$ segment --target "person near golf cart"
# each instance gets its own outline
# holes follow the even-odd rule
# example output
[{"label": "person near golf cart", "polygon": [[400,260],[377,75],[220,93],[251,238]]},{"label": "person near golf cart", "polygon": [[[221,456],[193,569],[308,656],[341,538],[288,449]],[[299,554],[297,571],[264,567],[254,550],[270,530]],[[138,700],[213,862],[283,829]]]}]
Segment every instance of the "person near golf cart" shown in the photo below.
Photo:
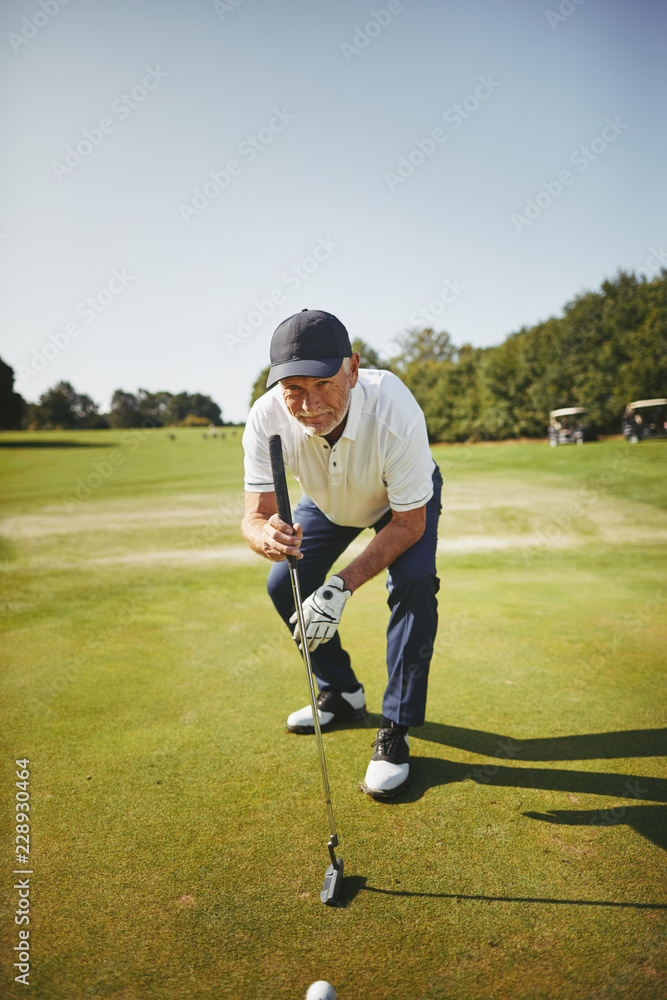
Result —
[{"label": "person near golf cart", "polygon": [[667,399],[662,398],[639,400],[629,403],[623,415],[622,431],[625,438],[631,445],[645,439],[663,437],[667,437]]},{"label": "person near golf cart", "polygon": [[[366,709],[365,694],[337,631],[346,602],[365,583],[386,568],[389,612],[386,640],[387,685],[383,696],[382,719],[361,789],[378,800],[392,797],[404,788],[410,776],[408,727],[424,724],[429,670],[438,623],[437,594],[439,587],[435,560],[442,479],[430,451],[423,412],[406,386],[392,372],[359,369],[359,355],[352,350],[347,330],[335,316],[319,310],[303,310],[281,323],[272,337],[267,391],[252,407],[244,432],[246,512],[241,527],[249,547],[272,562],[266,585],[274,606],[296,639],[300,639],[286,556],[297,556],[302,590],[306,638],[318,687],[317,710],[321,729],[341,720],[364,717]],[[278,515],[269,454],[269,437],[281,435],[285,464],[299,482],[304,493],[295,510],[292,529]],[[376,532],[364,551],[328,580],[330,568],[365,527]],[[298,733],[314,732],[313,708],[309,705],[288,715],[287,728]]]},{"label": "person near golf cart", "polygon": [[580,407],[566,407],[550,411],[549,436],[549,443],[552,448],[564,444],[571,444],[582,445],[585,441],[594,439],[596,435],[590,426],[586,408]]}]

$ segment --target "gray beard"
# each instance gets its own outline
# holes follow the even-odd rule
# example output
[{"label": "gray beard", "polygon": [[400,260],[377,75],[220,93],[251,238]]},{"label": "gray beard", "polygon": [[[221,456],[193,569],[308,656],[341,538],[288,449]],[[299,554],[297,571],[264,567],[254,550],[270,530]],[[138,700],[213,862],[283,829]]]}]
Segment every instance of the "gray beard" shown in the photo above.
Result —
[{"label": "gray beard", "polygon": [[331,415],[330,420],[326,423],[317,427],[309,426],[302,422],[305,433],[309,436],[325,436],[333,431],[341,422],[345,417],[349,409],[351,394],[351,387],[347,387],[345,399],[341,408],[341,415]]}]

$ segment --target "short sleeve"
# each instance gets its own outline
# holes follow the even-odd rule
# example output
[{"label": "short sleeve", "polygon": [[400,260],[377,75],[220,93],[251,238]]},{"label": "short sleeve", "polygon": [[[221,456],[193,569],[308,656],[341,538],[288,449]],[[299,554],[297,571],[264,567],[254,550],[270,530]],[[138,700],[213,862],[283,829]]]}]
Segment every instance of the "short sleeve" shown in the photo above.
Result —
[{"label": "short sleeve", "polygon": [[254,404],[251,410],[247,421],[242,440],[244,451],[244,489],[248,492],[270,492],[274,490],[268,442],[269,436],[266,417],[261,406],[263,397]]},{"label": "short sleeve", "polygon": [[400,438],[392,437],[388,442],[384,470],[388,498],[391,508],[398,511],[408,511],[425,505],[433,495],[432,479],[434,464],[430,449],[425,421],[423,414],[420,410],[409,432]]}]

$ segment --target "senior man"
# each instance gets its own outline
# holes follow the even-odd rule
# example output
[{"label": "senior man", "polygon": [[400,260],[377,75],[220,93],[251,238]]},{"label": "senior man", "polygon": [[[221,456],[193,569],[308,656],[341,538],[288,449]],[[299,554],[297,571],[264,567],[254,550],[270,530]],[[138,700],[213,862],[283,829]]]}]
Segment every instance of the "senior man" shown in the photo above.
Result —
[{"label": "senior man", "polygon": [[[268,592],[278,612],[296,639],[300,639],[286,556],[297,556],[304,603],[306,635],[318,688],[317,711],[322,730],[341,720],[364,717],[366,709],[364,690],[341,643],[338,628],[346,601],[365,583],[386,568],[389,615],[386,652],[388,678],[374,751],[361,788],[376,799],[388,799],[402,791],[410,778],[408,727],[424,723],[429,668],[437,629],[437,594],[439,587],[435,561],[442,478],[431,455],[423,412],[406,386],[389,371],[359,369],[360,356],[352,350],[347,330],[335,316],[319,310],[303,310],[281,323],[272,337],[267,391],[253,406],[244,431],[246,511],[241,528],[250,548],[273,562],[267,581]],[[303,488],[291,528],[278,515],[269,455],[269,436],[281,434],[285,463]],[[331,567],[359,532],[370,527],[376,533],[363,552],[327,580]],[[296,733],[314,733],[311,705],[289,714],[287,728]]]}]

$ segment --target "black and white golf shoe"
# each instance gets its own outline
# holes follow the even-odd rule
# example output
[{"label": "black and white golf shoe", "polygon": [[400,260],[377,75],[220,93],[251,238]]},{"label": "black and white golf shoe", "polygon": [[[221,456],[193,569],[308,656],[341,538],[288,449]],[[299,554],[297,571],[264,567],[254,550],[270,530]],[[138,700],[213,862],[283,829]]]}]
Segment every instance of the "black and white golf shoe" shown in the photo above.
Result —
[{"label": "black and white golf shoe", "polygon": [[[366,712],[365,693],[361,684],[357,691],[351,693],[347,692],[340,692],[330,687],[323,687],[316,700],[319,721],[321,730],[340,720],[364,719]],[[314,724],[312,708],[310,704],[290,714],[287,719],[286,725],[288,730],[298,733],[314,733]]]},{"label": "black and white golf shoe", "polygon": [[364,780],[360,786],[363,791],[374,798],[382,800],[391,798],[403,791],[408,784],[410,771],[409,756],[409,738],[404,726],[396,728],[379,728],[374,746],[375,751],[368,766]]}]

